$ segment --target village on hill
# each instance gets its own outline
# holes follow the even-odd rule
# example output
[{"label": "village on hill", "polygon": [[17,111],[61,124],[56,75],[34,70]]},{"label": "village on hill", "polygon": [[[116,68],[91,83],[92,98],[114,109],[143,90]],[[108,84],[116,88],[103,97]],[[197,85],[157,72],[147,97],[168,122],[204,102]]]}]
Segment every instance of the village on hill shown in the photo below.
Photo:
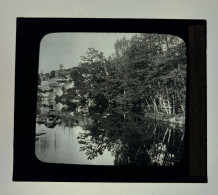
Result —
[{"label": "village on hill", "polygon": [[[62,118],[62,121],[67,118],[71,119],[75,112],[78,113],[83,113],[83,114],[88,112],[88,107],[93,106],[93,101],[88,98],[88,95],[81,96],[78,89],[75,87],[75,83],[71,75],[72,69],[61,69],[56,71],[52,71],[51,73],[39,74],[39,79],[37,97],[37,122],[42,123],[46,123],[47,119],[50,115]],[[79,106],[79,104],[84,97],[86,97],[86,105]],[[85,78],[84,83],[88,81],[88,77],[90,77],[90,74],[81,74]],[[72,96],[72,92],[75,94]],[[50,122],[54,122],[54,120]],[[73,104],[73,110],[72,106]]]}]

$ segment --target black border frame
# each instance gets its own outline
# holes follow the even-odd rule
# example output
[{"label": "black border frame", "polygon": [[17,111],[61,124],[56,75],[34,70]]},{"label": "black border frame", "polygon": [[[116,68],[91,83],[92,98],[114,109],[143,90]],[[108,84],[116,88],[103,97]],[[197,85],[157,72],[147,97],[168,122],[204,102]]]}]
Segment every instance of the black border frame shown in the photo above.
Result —
[{"label": "black border frame", "polygon": [[[197,182],[207,182],[207,161],[206,142],[207,138],[206,133],[206,20],[176,20],[142,19],[113,19],[67,18],[17,18],[16,59],[15,82],[15,102],[14,125],[14,160],[13,181],[55,181],[94,182]],[[186,118],[185,147],[184,158],[179,165],[171,167],[129,167],[78,165],[44,163],[38,160],[35,155],[35,131],[38,71],[40,40],[47,34],[57,32],[134,32],[157,33],[171,34],[179,36],[185,41],[187,49],[188,63],[187,109]],[[201,111],[203,117],[197,114],[193,117],[192,112],[198,109],[192,105],[191,101],[196,101],[202,104]],[[192,132],[200,125],[192,122],[195,120],[203,122],[201,129],[202,134],[198,135]],[[198,91],[200,86],[202,90],[198,93],[202,96],[201,103],[197,96],[192,91]],[[193,140],[202,143],[202,148],[193,147]],[[193,68],[200,59],[201,67],[197,71]],[[197,152],[201,154],[201,158],[191,158]],[[199,57],[198,46],[199,45],[204,57]],[[203,29],[201,35],[197,34],[199,28]],[[25,118],[25,126],[22,125]],[[199,81],[199,74],[202,81]]]}]

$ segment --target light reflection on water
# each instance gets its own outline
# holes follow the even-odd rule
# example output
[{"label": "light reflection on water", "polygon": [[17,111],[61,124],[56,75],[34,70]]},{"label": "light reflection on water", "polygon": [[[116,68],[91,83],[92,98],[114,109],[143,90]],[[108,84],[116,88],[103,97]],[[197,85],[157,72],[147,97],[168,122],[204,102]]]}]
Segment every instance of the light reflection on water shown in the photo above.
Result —
[{"label": "light reflection on water", "polygon": [[102,165],[143,165],[172,166],[181,161],[182,160],[184,144],[184,127],[174,126],[167,124],[158,124],[149,122],[147,125],[140,125],[136,123],[132,126],[126,125],[125,129],[121,128],[116,128],[117,125],[107,126],[107,123],[102,123],[106,129],[100,126],[95,126],[90,130],[83,130],[82,126],[67,127],[64,125],[58,125],[53,128],[48,128],[44,125],[36,124],[36,133],[45,133],[40,136],[35,136],[40,139],[36,141],[35,150],[37,158],[44,162],[56,163],[77,164]]},{"label": "light reflection on water", "polygon": [[102,155],[97,157],[92,160],[88,160],[86,154],[80,151],[80,145],[77,139],[80,133],[86,133],[80,126],[78,126],[71,128],[69,127],[57,126],[53,128],[48,128],[43,125],[36,124],[36,133],[45,132],[46,134],[39,136],[39,140],[35,142],[35,153],[37,157],[40,161],[51,163],[56,163],[77,164],[81,164],[104,165],[113,165],[115,157],[111,155],[111,153],[106,149]]}]

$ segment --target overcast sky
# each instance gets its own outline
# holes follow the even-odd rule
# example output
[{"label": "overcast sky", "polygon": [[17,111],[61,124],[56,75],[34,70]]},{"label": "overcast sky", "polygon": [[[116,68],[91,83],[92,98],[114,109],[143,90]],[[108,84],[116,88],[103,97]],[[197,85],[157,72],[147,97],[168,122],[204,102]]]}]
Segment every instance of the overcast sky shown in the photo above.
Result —
[{"label": "overcast sky", "polygon": [[64,64],[64,69],[73,67],[78,65],[80,61],[80,56],[85,55],[86,51],[91,47],[103,52],[105,57],[107,57],[113,53],[114,53],[114,44],[116,41],[124,36],[128,39],[133,36],[133,34],[127,33],[53,33],[45,35],[41,41],[40,47],[39,68],[39,72],[43,71],[45,73],[55,70],[59,69],[59,64]]}]

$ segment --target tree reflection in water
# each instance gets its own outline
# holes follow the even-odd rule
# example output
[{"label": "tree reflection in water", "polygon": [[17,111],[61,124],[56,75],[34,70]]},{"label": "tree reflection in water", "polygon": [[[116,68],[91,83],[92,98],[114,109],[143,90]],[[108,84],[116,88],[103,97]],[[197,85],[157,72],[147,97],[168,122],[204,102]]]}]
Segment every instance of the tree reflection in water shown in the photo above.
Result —
[{"label": "tree reflection in water", "polygon": [[[174,165],[182,160],[184,144],[184,126],[175,123],[165,122],[151,118],[147,118],[144,111],[136,108],[129,108],[128,104],[122,104],[122,102],[118,105],[109,104],[102,96],[98,96],[98,101],[90,107],[86,104],[78,106],[82,112],[74,111],[73,117],[67,111],[58,113],[55,114],[59,116],[61,128],[80,126],[84,131],[78,135],[77,140],[80,145],[80,151],[86,154],[88,160],[94,160],[98,155],[103,155],[104,151],[109,151],[114,158],[114,165],[127,165],[170,166]],[[39,139],[36,143],[36,150],[39,144],[41,149],[47,150],[51,145],[47,139],[47,135]],[[55,137],[56,142],[52,144],[55,150],[59,147],[58,139]],[[49,124],[48,128],[55,128],[51,125],[57,125],[54,123]],[[42,155],[46,151],[41,151]],[[47,118],[45,116],[41,115],[41,117]]]},{"label": "tree reflection in water", "polygon": [[167,166],[171,166],[181,161],[183,154],[184,142],[184,127],[149,120],[145,120],[143,116],[137,115],[131,112],[127,112],[121,113],[114,110],[109,112],[98,114],[90,113],[89,115],[94,123],[84,128],[89,129],[84,133],[80,133],[77,139],[81,146],[80,150],[86,153],[88,159],[92,160],[99,155],[102,155],[105,149],[111,152],[114,157],[115,155],[114,165],[148,165]]},{"label": "tree reflection in water", "polygon": [[35,142],[35,151],[40,151],[40,154],[43,156],[45,156],[47,152],[50,148],[52,144],[50,142],[49,137],[45,136],[41,136],[39,140]]}]

